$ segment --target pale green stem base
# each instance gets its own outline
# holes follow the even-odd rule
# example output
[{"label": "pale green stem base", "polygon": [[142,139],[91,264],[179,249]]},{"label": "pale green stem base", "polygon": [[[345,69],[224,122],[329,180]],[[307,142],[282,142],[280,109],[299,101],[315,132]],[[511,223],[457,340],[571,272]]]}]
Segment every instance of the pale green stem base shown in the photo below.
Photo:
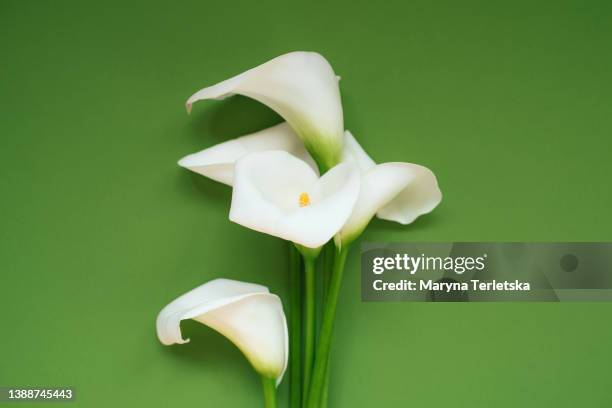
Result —
[{"label": "pale green stem base", "polygon": [[277,408],[278,406],[277,402],[276,383],[276,379],[269,378],[262,376],[261,378],[264,397],[264,408]]}]

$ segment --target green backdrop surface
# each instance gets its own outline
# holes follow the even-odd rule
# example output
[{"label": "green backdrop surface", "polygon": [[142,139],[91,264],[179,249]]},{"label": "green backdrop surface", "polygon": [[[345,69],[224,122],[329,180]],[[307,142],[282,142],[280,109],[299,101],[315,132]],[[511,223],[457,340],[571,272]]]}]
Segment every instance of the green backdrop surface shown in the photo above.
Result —
[{"label": "green backdrop surface", "polygon": [[[183,325],[191,344],[164,348],[155,337],[154,323],[157,312],[176,296],[212,278],[226,277],[261,283],[285,297],[288,291],[286,246],[280,241],[228,222],[230,189],[177,167],[179,157],[228,139],[280,121],[272,111],[243,97],[197,104],[189,117],[182,104],[192,92],[291,50],[316,50],[328,58],[341,78],[346,124],[376,161],[407,161],[426,165],[436,172],[445,198],[437,210],[407,228],[376,220],[361,239],[373,241],[612,241],[611,139],[612,129],[612,3],[608,1],[368,1],[319,2],[163,1],[4,1],[0,2],[1,81],[0,138],[0,386],[71,385],[77,389],[76,407],[252,407],[261,404],[259,381],[237,349],[209,328],[190,322]],[[612,304],[473,304],[361,303],[358,250],[348,260],[334,346],[330,407],[602,407],[612,405],[609,374],[612,363]]]}]

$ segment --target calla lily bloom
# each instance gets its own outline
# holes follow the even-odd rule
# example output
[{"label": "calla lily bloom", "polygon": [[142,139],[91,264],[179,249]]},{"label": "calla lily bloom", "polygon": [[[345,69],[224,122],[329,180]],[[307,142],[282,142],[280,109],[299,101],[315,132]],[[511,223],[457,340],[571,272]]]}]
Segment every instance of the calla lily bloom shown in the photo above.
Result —
[{"label": "calla lily bloom", "polygon": [[266,378],[273,379],[279,384],[287,367],[288,357],[288,337],[286,320],[279,297],[269,293],[268,288],[260,285],[225,279],[216,279],[200,286],[181,296],[162,309],[157,318],[157,334],[160,341],[166,345],[186,343],[190,340],[181,338],[180,321],[187,319],[193,319],[210,327],[225,336],[241,350],[257,372]]},{"label": "calla lily bloom", "polygon": [[318,172],[317,166],[306,150],[302,142],[286,121],[279,124],[263,130],[221,143],[201,151],[184,157],[177,163],[181,166],[219,182],[233,186],[234,166],[236,161],[248,153],[275,150],[281,150],[286,151],[308,163],[314,169]]},{"label": "calla lily bloom", "polygon": [[338,163],[341,157],[344,125],[338,79],[328,61],[318,53],[310,52],[292,52],[280,56],[231,78],[197,92],[188,99],[186,104],[188,112],[196,101],[207,99],[222,99],[235,94],[240,94],[256,100],[272,108],[287,121],[304,143],[306,148],[322,168],[329,169]]},{"label": "calla lily bloom", "polygon": [[347,244],[354,240],[365,228],[375,214],[380,218],[405,224],[411,223],[419,216],[430,212],[440,203],[442,196],[435,176],[431,170],[416,164],[397,162],[376,165],[359,144],[350,132],[346,130],[344,144],[343,161],[355,163],[360,169],[362,174],[360,194],[352,214],[335,239],[338,244]]},{"label": "calla lily bloom", "polygon": [[307,248],[319,248],[335,235],[345,223],[352,211],[359,194],[360,176],[359,171],[353,163],[343,163],[336,166],[319,178],[316,172],[303,161],[284,151],[269,151],[248,154],[236,162],[230,217],[230,220],[246,227],[288,240]]},{"label": "calla lily bloom", "polygon": [[[345,242],[350,241],[360,234],[375,213],[379,218],[404,224],[410,224],[418,217],[431,211],[440,203],[442,197],[435,175],[427,168],[416,164],[396,162],[377,165],[358,143],[350,131],[345,131],[344,137],[342,161],[355,164],[362,174],[361,189],[355,210],[337,238]],[[304,148],[301,142],[287,123],[281,123],[270,128],[225,142],[186,157],[179,161],[180,165],[212,179],[229,185],[233,184],[235,162],[249,153],[276,150],[283,150],[304,161],[317,173],[317,168],[312,158]],[[283,168],[279,167],[276,171],[283,172]]]}]

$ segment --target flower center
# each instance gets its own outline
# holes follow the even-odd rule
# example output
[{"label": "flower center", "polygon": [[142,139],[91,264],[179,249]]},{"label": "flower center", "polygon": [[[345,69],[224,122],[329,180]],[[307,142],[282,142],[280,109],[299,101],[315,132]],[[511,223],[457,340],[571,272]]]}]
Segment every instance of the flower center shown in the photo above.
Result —
[{"label": "flower center", "polygon": [[310,205],[311,204],[309,195],[307,193],[303,192],[299,195],[299,203],[300,207],[305,207]]}]

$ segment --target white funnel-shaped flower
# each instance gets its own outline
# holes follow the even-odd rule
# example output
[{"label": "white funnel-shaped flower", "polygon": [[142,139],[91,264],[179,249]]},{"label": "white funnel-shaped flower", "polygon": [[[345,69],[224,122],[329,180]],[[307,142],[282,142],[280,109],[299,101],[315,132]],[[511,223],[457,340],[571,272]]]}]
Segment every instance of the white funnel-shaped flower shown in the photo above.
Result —
[{"label": "white funnel-shaped flower", "polygon": [[283,151],[269,151],[247,155],[236,162],[232,200],[230,214],[230,220],[251,229],[285,239],[308,248],[318,248],[327,242],[342,228],[352,211],[359,193],[360,177],[358,168],[350,163],[341,163],[319,178],[315,171],[303,161]]},{"label": "white funnel-shaped flower", "polygon": [[237,160],[249,153],[276,150],[286,151],[308,163],[314,169],[318,171],[316,164],[306,150],[302,142],[286,121],[279,124],[257,132],[224,142],[185,157],[177,163],[183,167],[219,182],[229,185],[233,185],[234,165]]},{"label": "white funnel-shaped flower", "polygon": [[187,319],[193,319],[212,328],[226,337],[241,350],[257,372],[280,383],[288,362],[288,338],[286,320],[279,297],[269,293],[268,288],[260,285],[225,279],[216,279],[200,286],[181,296],[162,309],[157,318],[157,334],[160,341],[166,345],[187,343],[181,336],[180,321]]},{"label": "white funnel-shaped flower", "polygon": [[188,99],[186,105],[189,112],[194,102],[205,99],[222,99],[235,94],[240,94],[256,100],[270,107],[282,116],[291,126],[302,140],[319,165],[326,169],[331,168],[340,161],[343,141],[343,114],[337,77],[328,61],[318,53],[310,52],[293,52],[280,56],[231,78],[197,92]]},{"label": "white funnel-shaped flower", "polygon": [[420,165],[400,162],[385,163],[378,165],[368,156],[350,132],[346,130],[344,144],[343,161],[357,164],[362,174],[360,192],[352,214],[342,229],[335,238],[337,243],[347,244],[353,241],[365,228],[375,214],[380,218],[405,224],[411,223],[419,216],[430,212],[440,203],[442,196],[435,176],[432,171]]}]

